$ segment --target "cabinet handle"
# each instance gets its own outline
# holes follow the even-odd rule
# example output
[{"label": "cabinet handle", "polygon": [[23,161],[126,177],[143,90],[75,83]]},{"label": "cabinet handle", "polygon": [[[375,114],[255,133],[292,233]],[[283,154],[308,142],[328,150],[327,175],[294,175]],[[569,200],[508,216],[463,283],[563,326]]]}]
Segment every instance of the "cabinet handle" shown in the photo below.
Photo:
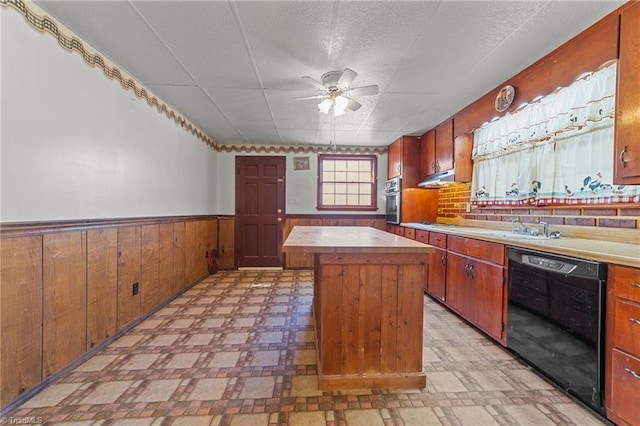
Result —
[{"label": "cabinet handle", "polygon": [[633,318],[629,318],[630,322],[631,322],[637,325],[640,325],[640,320]]},{"label": "cabinet handle", "polygon": [[434,240],[438,242],[439,242],[442,240],[438,237],[434,237]]},{"label": "cabinet handle", "polygon": [[640,283],[633,282],[629,284],[631,285],[631,286],[636,288],[640,288]]},{"label": "cabinet handle", "polygon": [[469,273],[471,278],[474,279],[475,279],[476,274],[475,271],[473,264],[470,264],[470,269]]},{"label": "cabinet handle", "polygon": [[626,168],[627,161],[625,160],[625,156],[627,152],[627,145],[625,145],[620,153],[620,154],[619,158],[622,164],[622,168]]},{"label": "cabinet handle", "polygon": [[444,255],[441,257],[441,261],[442,265],[446,265],[447,260],[445,255]]},{"label": "cabinet handle", "polygon": [[632,370],[628,368],[625,368],[624,370],[631,375],[636,379],[640,379],[640,374],[639,374]]}]

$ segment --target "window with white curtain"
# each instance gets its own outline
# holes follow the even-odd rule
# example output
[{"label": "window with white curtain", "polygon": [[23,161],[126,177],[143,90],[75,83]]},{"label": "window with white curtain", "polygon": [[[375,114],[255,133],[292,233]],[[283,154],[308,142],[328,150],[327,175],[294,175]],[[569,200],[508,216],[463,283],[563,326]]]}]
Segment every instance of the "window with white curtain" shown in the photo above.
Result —
[{"label": "window with white curtain", "polygon": [[640,187],[629,185],[613,185],[613,154],[616,77],[616,63],[612,62],[589,74],[582,76],[570,86],[558,89],[553,93],[522,106],[512,113],[483,125],[474,132],[472,193],[471,203],[478,206],[506,206],[592,204],[636,202],[640,201]]}]

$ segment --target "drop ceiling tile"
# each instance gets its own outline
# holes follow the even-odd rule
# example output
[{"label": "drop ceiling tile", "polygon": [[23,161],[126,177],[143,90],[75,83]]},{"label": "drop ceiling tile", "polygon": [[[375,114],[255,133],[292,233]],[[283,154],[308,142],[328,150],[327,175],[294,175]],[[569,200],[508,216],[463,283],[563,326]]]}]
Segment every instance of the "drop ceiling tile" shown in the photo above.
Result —
[{"label": "drop ceiling tile", "polygon": [[362,130],[377,131],[397,131],[405,126],[417,113],[425,108],[430,101],[429,95],[421,94],[410,94],[386,93],[381,95],[375,109],[362,128]]},{"label": "drop ceiling tile", "polygon": [[91,46],[143,84],[163,83],[168,84],[193,84],[193,80],[165,47],[129,2],[119,1],[36,1],[37,5],[58,20]]},{"label": "drop ceiling tile", "polygon": [[273,122],[262,90],[258,89],[245,89],[233,88],[205,87],[204,90],[215,103],[221,108],[222,112],[230,121],[234,126],[242,126],[247,124],[258,125],[273,126]]},{"label": "drop ceiling tile", "polygon": [[262,126],[253,126],[247,123],[246,125],[238,126],[238,131],[244,138],[246,142],[244,143],[267,144],[280,144],[282,143],[280,138],[274,127]]}]

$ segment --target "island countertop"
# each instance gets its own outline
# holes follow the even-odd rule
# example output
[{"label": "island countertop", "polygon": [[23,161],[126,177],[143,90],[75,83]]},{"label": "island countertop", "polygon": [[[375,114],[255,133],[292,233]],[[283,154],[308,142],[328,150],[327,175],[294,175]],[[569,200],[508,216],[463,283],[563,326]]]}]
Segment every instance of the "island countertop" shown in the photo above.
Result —
[{"label": "island countertop", "polygon": [[402,253],[429,254],[435,251],[434,247],[419,242],[383,231],[375,228],[358,226],[295,226],[288,236],[282,247],[283,252],[328,253],[381,253],[398,254]]}]

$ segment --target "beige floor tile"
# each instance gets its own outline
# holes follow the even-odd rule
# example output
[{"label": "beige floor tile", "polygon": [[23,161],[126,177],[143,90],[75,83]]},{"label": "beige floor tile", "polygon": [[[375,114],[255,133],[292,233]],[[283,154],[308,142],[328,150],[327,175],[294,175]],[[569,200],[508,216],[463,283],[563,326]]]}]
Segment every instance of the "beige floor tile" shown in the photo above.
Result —
[{"label": "beige floor tile", "polygon": [[159,327],[164,321],[165,320],[159,319],[148,319],[139,324],[136,328],[136,330],[155,329]]},{"label": "beige floor tile", "polygon": [[139,418],[125,419],[115,419],[111,425],[116,426],[150,426],[155,423],[156,418],[143,418],[137,417]]},{"label": "beige floor tile", "polygon": [[262,413],[260,414],[239,414],[233,415],[230,425],[233,426],[255,426],[264,425],[266,426],[269,422],[269,413]]},{"label": "beige floor tile", "polygon": [[201,324],[201,328],[221,328],[223,325],[225,320],[216,318],[214,319],[207,319]]},{"label": "beige floor tile", "polygon": [[200,315],[208,308],[200,306],[199,306],[197,307],[192,307],[185,310],[184,313],[186,315],[192,316]]},{"label": "beige floor tile", "polygon": [[90,393],[86,397],[82,399],[81,404],[109,404],[113,403],[123,394],[127,391],[134,382],[132,381],[113,381],[111,382],[104,382],[100,384]]},{"label": "beige floor tile", "polygon": [[233,311],[234,307],[235,306],[219,306],[215,308],[214,309],[214,313],[217,315],[224,315],[229,314]]},{"label": "beige floor tile", "polygon": [[214,420],[214,416],[183,416],[174,420],[171,424],[174,426],[207,426],[212,425]]},{"label": "beige floor tile", "polygon": [[260,333],[258,339],[258,343],[262,344],[275,343],[281,343],[283,339],[283,332],[262,332],[264,333]]},{"label": "beige floor tile", "polygon": [[384,422],[379,410],[373,409],[366,409],[362,410],[345,410],[345,418],[347,426],[383,426]]},{"label": "beige floor tile", "polygon": [[294,353],[294,361],[293,361],[295,365],[312,365],[316,364],[317,360],[316,351],[314,350],[295,350]]},{"label": "beige floor tile", "polygon": [[266,298],[263,296],[252,296],[247,299],[246,303],[251,304],[262,304],[265,302]]},{"label": "beige floor tile", "polygon": [[534,390],[538,390],[553,389],[554,387],[548,382],[540,377],[535,373],[531,371],[524,369],[520,369],[518,370],[512,370],[506,373],[511,377],[513,377],[521,381],[524,386],[529,389]]},{"label": "beige floor tile", "polygon": [[102,370],[118,358],[118,355],[96,355],[77,367],[74,371],[83,372],[98,371]]},{"label": "beige floor tile", "polygon": [[[402,419],[405,426],[438,426],[442,424],[434,412],[433,408],[427,407],[416,407],[412,408],[398,408],[398,412]],[[480,423],[476,423],[476,425],[480,425]]]},{"label": "beige floor tile", "polygon": [[186,345],[201,346],[203,346],[208,345],[215,336],[214,334],[193,334],[185,343]]},{"label": "beige floor tile", "polygon": [[503,409],[511,416],[518,425],[525,426],[541,426],[552,425],[554,424],[552,420],[537,409],[535,405],[506,405],[501,407]]},{"label": "beige floor tile", "polygon": [[139,343],[145,336],[143,335],[124,335],[118,339],[109,346],[114,347],[131,347]]},{"label": "beige floor tile", "polygon": [[277,316],[275,317],[271,317],[266,320],[265,323],[266,326],[284,326],[286,322],[286,317],[281,316]]},{"label": "beige floor tile", "polygon": [[275,387],[276,377],[251,377],[246,379],[243,387],[238,398],[243,399],[271,398]]},{"label": "beige floor tile", "polygon": [[571,403],[563,403],[561,404],[553,404],[552,406],[560,413],[576,425],[585,426],[594,426],[602,424],[602,420],[579,405]]},{"label": "beige floor tile", "polygon": [[462,425],[475,425],[490,426],[499,424],[497,420],[483,407],[473,406],[471,407],[451,407],[452,412]]},{"label": "beige floor tile", "polygon": [[161,354],[139,354],[133,356],[119,368],[122,370],[143,370],[149,368],[158,358]]},{"label": "beige floor tile", "polygon": [[508,383],[498,373],[494,371],[473,371],[469,373],[477,382],[481,386],[483,390],[490,391],[506,391],[513,390],[513,386]]},{"label": "beige floor tile", "polygon": [[298,331],[300,332],[295,332],[295,342],[301,342],[299,343],[306,342],[313,342],[315,339],[315,333],[312,331]]},{"label": "beige floor tile", "polygon": [[444,350],[450,355],[453,360],[458,361],[474,361],[478,360],[483,359],[482,355],[477,351],[477,348],[464,346],[462,347],[448,347]]},{"label": "beige floor tile", "polygon": [[258,351],[253,355],[253,359],[251,363],[252,366],[275,366],[279,364],[280,355],[280,351]]},{"label": "beige floor tile", "polygon": [[255,325],[256,318],[254,317],[245,317],[243,318],[238,318],[234,320],[233,325],[235,327],[251,327]]},{"label": "beige floor tile", "polygon": [[267,309],[268,312],[271,313],[284,313],[288,311],[288,306],[279,306],[275,305],[277,306],[272,306]]},{"label": "beige floor tile", "polygon": [[201,353],[198,352],[194,353],[184,353],[174,354],[170,361],[166,364],[165,368],[170,369],[183,369],[192,368],[195,363],[201,355]]},{"label": "beige floor tile", "polygon": [[224,378],[206,378],[198,380],[193,390],[188,396],[187,400],[193,401],[197,400],[204,401],[218,400],[221,399],[226,389],[230,379]]},{"label": "beige floor tile", "polygon": [[254,314],[259,313],[261,308],[258,306],[245,306],[241,309],[241,313],[244,314]]},{"label": "beige floor tile", "polygon": [[223,344],[227,345],[238,344],[242,344],[246,343],[249,337],[249,333],[243,332],[239,332],[241,333],[231,333],[227,334],[227,335],[223,341]]},{"label": "beige floor tile", "polygon": [[136,402],[154,402],[169,401],[171,397],[181,382],[181,379],[170,379],[168,380],[157,380],[149,381],[144,389],[135,399]]},{"label": "beige floor tile", "polygon": [[151,340],[146,343],[147,346],[169,346],[173,344],[180,336],[181,335],[175,334],[168,334],[164,335],[160,335]]},{"label": "beige floor tile", "polygon": [[288,426],[326,426],[325,413],[320,411],[314,412],[294,412],[289,415]]},{"label": "beige floor tile", "polygon": [[318,377],[314,375],[308,375],[304,376],[295,376],[292,378],[291,397],[305,397],[322,396],[323,392],[318,389]]},{"label": "beige floor tile", "polygon": [[193,324],[194,320],[192,319],[178,319],[174,321],[168,326],[168,328],[175,329],[188,329]]},{"label": "beige floor tile", "polygon": [[427,381],[427,389],[437,392],[467,392],[469,389],[451,372],[430,372],[426,373]]},{"label": "beige floor tile", "polygon": [[51,385],[21,406],[24,408],[49,407],[58,405],[62,401],[69,396],[80,387],[82,383],[67,383],[62,384],[55,384]]},{"label": "beige floor tile", "polygon": [[241,352],[217,352],[213,357],[208,366],[215,368],[226,368],[235,367],[237,364],[241,354]]}]

